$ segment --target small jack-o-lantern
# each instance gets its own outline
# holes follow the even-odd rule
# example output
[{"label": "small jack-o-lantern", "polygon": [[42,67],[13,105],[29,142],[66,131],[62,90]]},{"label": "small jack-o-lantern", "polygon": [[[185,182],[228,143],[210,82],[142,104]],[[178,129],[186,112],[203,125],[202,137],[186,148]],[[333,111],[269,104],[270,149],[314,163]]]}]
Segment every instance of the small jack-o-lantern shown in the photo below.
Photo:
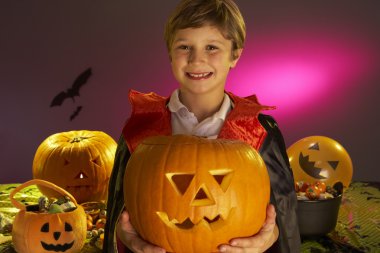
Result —
[{"label": "small jack-o-lantern", "polygon": [[332,186],[340,181],[346,189],[351,181],[353,173],[352,163],[349,155],[342,145],[330,138],[322,136],[311,136],[302,139],[291,145],[287,150],[291,167],[294,174],[294,179],[296,182],[301,181],[312,183],[318,181],[325,182],[325,185]]},{"label": "small jack-o-lantern", "polygon": [[[107,198],[109,178],[112,170],[113,163],[116,147],[116,142],[108,135],[100,131],[91,131],[84,130],[80,131],[72,131],[59,133],[51,135],[41,143],[36,152],[33,163],[33,177],[49,181],[63,188],[72,194],[79,203],[104,200]],[[55,192],[40,186],[38,187],[46,196],[54,196]]]},{"label": "small jack-o-lantern", "polygon": [[258,153],[247,144],[237,141],[216,139],[212,140],[199,137],[182,135],[152,137],[146,139],[136,149],[128,162],[124,182],[125,204],[130,216],[131,222],[142,238],[171,252],[181,253],[202,252],[215,252],[220,244],[227,243],[231,238],[250,236],[258,232],[266,217],[266,207],[269,202],[270,190],[269,176],[264,162]]},{"label": "small jack-o-lantern", "polygon": [[[33,179],[19,186],[11,192],[10,197],[12,204],[20,210],[14,219],[12,233],[12,238],[15,250],[20,253],[39,253],[58,252],[75,253],[80,251],[84,245],[86,237],[86,215],[84,210],[75,200],[75,198],[63,189],[49,182],[43,180]],[[76,207],[74,211],[59,213],[47,213],[26,211],[26,207],[14,198],[15,194],[24,188],[33,184],[41,185],[53,190],[62,195],[69,197]]]}]

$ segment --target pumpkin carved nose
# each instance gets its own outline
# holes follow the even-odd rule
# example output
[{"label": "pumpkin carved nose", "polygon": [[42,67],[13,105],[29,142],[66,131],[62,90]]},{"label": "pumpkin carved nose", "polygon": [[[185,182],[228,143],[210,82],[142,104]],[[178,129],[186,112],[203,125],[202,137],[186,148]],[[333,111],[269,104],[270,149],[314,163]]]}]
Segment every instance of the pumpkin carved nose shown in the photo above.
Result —
[{"label": "pumpkin carved nose", "polygon": [[214,205],[215,203],[214,199],[211,196],[206,186],[204,185],[202,185],[198,190],[191,204],[193,206],[203,206]]},{"label": "pumpkin carved nose", "polygon": [[58,240],[61,234],[61,232],[54,232],[53,235],[55,240]]},{"label": "pumpkin carved nose", "polygon": [[194,199],[197,200],[207,199],[208,198],[206,193],[205,192],[202,188],[200,188],[196,195]]},{"label": "pumpkin carved nose", "polygon": [[88,178],[88,176],[82,171],[81,170],[75,178],[77,179],[81,179]]}]

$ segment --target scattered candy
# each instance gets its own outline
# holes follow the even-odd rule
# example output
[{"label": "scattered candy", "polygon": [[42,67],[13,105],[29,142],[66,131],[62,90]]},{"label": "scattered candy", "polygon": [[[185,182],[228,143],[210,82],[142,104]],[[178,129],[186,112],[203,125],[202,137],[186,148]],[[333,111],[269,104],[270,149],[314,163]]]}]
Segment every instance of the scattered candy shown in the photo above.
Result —
[{"label": "scattered candy", "polygon": [[306,190],[305,192],[307,197],[311,200],[315,200],[319,199],[320,195],[320,191],[318,187],[314,185],[310,185]]},{"label": "scattered candy", "polygon": [[41,196],[38,200],[38,204],[28,205],[26,206],[26,210],[31,212],[42,213],[58,213],[69,212],[73,211],[77,208],[73,202],[72,202],[68,196],[61,197],[57,199],[58,198],[50,198],[50,199],[45,196]]},{"label": "scattered candy", "polygon": [[52,214],[53,213],[62,213],[64,212],[61,206],[55,203],[53,203],[49,206],[48,213]]},{"label": "scattered candy", "polygon": [[49,206],[49,199],[45,196],[41,196],[38,200],[39,210],[43,211],[47,211]]},{"label": "scattered candy", "polygon": [[92,231],[87,231],[86,238],[92,238]]},{"label": "scattered candy", "polygon": [[91,231],[93,237],[97,237],[99,234],[98,230],[94,229]]},{"label": "scattered candy", "polygon": [[80,204],[83,206],[83,207],[86,213],[87,223],[87,238],[91,240],[91,244],[96,246],[97,248],[102,249],[104,237],[104,229],[106,222],[106,209],[105,203],[99,202],[88,202]]},{"label": "scattered candy", "polygon": [[63,210],[64,212],[68,212],[72,211],[76,209],[76,205],[71,201],[66,201],[68,202],[65,202],[61,204],[60,205],[60,206]]},{"label": "scattered candy", "polygon": [[320,193],[325,193],[326,191],[326,184],[323,182],[319,181],[315,183],[315,186],[319,189]]},{"label": "scattered candy", "polygon": [[300,181],[296,181],[298,182],[295,182],[295,188],[297,195],[297,199],[300,200],[318,200],[329,199],[337,197],[339,194],[337,190],[334,187],[328,186],[323,182],[319,181],[312,183]]},{"label": "scattered candy", "polygon": [[95,225],[97,229],[103,228],[104,229],[106,223],[106,219],[104,218],[100,218],[97,220]]}]

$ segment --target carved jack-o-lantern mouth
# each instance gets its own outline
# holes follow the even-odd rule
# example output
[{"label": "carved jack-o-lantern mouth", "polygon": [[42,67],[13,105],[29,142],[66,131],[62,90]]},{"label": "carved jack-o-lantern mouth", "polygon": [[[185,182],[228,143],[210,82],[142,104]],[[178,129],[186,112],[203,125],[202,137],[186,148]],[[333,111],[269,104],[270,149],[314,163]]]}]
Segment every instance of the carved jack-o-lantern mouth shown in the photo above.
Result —
[{"label": "carved jack-o-lantern mouth", "polygon": [[64,252],[70,249],[74,244],[74,240],[73,242],[64,244],[48,244],[44,242],[41,242],[42,247],[46,250],[49,251],[60,252]]},{"label": "carved jack-o-lantern mouth", "polygon": [[[48,251],[60,252],[64,252],[70,249],[71,249],[74,244],[74,241],[70,242],[71,243],[57,244],[49,244],[45,242],[41,241],[41,244],[44,249]],[[41,232],[45,233],[49,233],[50,231],[50,227],[49,223],[45,223],[41,228]],[[65,232],[71,232],[73,231],[72,227],[69,223],[65,222]],[[52,234],[55,240],[58,241],[61,236],[61,232],[55,231],[57,232],[53,232]]]},{"label": "carved jack-o-lantern mouth", "polygon": [[81,191],[85,191],[83,190],[89,191],[94,187],[90,185],[69,185],[64,188],[68,191],[74,191],[72,192]]},{"label": "carved jack-o-lantern mouth", "polygon": [[228,218],[230,214],[234,212],[235,208],[232,208],[232,209],[229,214],[225,216],[221,214],[219,214],[212,218],[207,217],[203,217],[200,221],[194,221],[189,218],[187,218],[183,221],[179,221],[176,219],[172,219],[170,220],[166,212],[157,212],[157,214],[162,221],[168,226],[174,228],[189,230],[199,226],[201,226],[214,230],[218,227],[224,224],[224,223]]},{"label": "carved jack-o-lantern mouth", "polygon": [[[316,166],[317,161],[310,161],[309,155],[305,155],[304,156],[302,152],[299,155],[299,165],[304,172],[310,176],[316,179],[324,179],[328,178],[328,175],[325,175],[326,171],[325,172],[326,169],[319,167]],[[339,162],[340,161],[326,161],[331,168],[335,171],[338,166]],[[309,150],[314,150],[319,151],[319,145],[320,144],[316,143],[309,147]]]},{"label": "carved jack-o-lantern mouth", "polygon": [[[64,188],[70,192],[71,190],[75,191],[86,190],[87,191],[91,190],[92,185],[88,184],[81,184],[77,185],[68,185]],[[88,178],[88,176],[82,171],[80,171],[75,177],[73,181],[79,182],[81,182],[76,180],[83,180]]]}]

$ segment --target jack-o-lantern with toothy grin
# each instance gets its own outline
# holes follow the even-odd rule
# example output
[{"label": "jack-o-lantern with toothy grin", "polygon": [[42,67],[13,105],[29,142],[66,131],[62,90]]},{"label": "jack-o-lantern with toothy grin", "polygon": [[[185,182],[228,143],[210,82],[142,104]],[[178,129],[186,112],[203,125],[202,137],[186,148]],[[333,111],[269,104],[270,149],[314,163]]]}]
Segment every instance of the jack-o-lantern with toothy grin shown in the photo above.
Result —
[{"label": "jack-o-lantern with toothy grin", "polygon": [[199,137],[182,135],[152,137],[144,140],[132,154],[127,165],[124,181],[124,188],[125,204],[130,216],[131,223],[142,238],[171,252],[181,253],[202,252],[215,252],[220,244],[227,243],[231,238],[249,236],[258,232],[262,226],[266,216],[266,207],[269,202],[270,190],[269,176],[264,162],[258,153],[247,144],[237,141],[216,139],[212,140]]},{"label": "jack-o-lantern with toothy grin", "polygon": [[287,150],[291,167],[294,175],[294,179],[296,182],[301,181],[312,183],[320,181],[331,187],[340,182],[346,188],[348,187],[351,181],[353,173],[353,168],[351,159],[347,152],[343,147],[343,146],[333,139],[323,136],[310,136],[300,140],[291,145]]}]

